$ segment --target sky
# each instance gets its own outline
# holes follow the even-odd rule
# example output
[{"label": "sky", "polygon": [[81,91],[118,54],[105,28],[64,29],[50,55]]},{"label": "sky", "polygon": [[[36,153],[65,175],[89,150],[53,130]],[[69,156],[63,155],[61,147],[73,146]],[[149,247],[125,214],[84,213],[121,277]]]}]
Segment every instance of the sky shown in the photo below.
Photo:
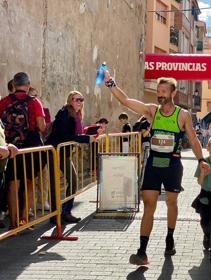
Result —
[{"label": "sky", "polygon": [[211,0],[200,0],[202,1],[198,1],[199,7],[202,8],[206,8],[210,7],[210,9],[203,9],[201,10],[201,14],[199,16],[199,20],[201,20],[205,22],[206,22],[206,26],[211,28]]}]

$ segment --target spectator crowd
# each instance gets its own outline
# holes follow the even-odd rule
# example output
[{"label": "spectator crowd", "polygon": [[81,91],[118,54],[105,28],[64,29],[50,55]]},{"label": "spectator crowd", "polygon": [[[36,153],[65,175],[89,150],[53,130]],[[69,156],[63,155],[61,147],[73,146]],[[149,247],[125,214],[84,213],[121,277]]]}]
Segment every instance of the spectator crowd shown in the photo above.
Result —
[{"label": "spectator crowd", "polygon": [[[38,91],[32,87],[29,77],[25,72],[18,72],[8,83],[8,95],[0,100],[0,228],[5,228],[5,212],[9,217],[9,230],[25,225],[30,221],[30,217],[35,216],[36,209],[44,211],[56,211],[55,166],[54,157],[52,153],[33,151],[33,157],[30,153],[22,154],[19,149],[38,147],[45,145],[52,145],[56,150],[61,143],[73,141],[79,143],[90,144],[91,155],[90,174],[96,173],[97,156],[99,149],[96,140],[100,134],[107,133],[107,126],[109,122],[106,118],[102,117],[95,124],[84,127],[83,123],[84,109],[84,97],[82,93],[75,90],[69,92],[65,103],[57,112],[54,121],[51,120],[50,110],[44,107],[38,96]],[[175,228],[177,216],[177,197],[182,188],[181,184],[183,169],[180,160],[181,143],[187,134],[199,163],[195,175],[201,188],[201,192],[192,205],[200,215],[201,219],[200,223],[204,234],[203,245],[206,250],[211,248],[210,212],[211,204],[210,188],[211,172],[211,124],[206,124],[199,122],[193,128],[190,114],[174,104],[173,99],[161,96],[161,93],[174,97],[176,90],[176,80],[165,78],[158,79],[158,88],[157,93],[160,106],[153,104],[145,104],[139,101],[130,99],[120,88],[116,87],[115,81],[109,76],[108,72],[104,83],[110,89],[112,94],[124,105],[141,115],[135,124],[131,125],[128,114],[123,111],[118,117],[121,128],[120,143],[119,151],[124,154],[130,153],[131,141],[131,131],[141,133],[142,159],[142,175],[141,188],[144,204],[144,212],[140,235],[140,247],[135,254],[131,254],[130,263],[138,265],[149,264],[146,251],[153,222],[153,217],[158,197],[164,187],[167,199],[167,207],[174,207],[172,217],[168,216],[168,228],[166,238],[165,256],[176,254],[173,235]],[[65,191],[65,198],[77,192],[78,184],[78,174],[72,158],[73,149],[70,145],[60,150],[59,159],[59,168],[64,177]],[[70,197],[61,204],[61,223],[78,223],[82,218],[73,216],[74,197]],[[209,157],[203,159],[201,146],[208,149]],[[186,129],[182,130],[178,123],[180,113],[184,116],[180,120]],[[34,191],[34,180],[39,185],[36,197]],[[57,224],[58,219],[54,216],[49,219],[52,224]],[[153,106],[158,106],[155,111]]]},{"label": "spectator crowd", "polygon": [[[44,144],[51,145],[56,148],[59,144],[64,142],[73,141],[80,143],[92,143],[91,147],[92,151],[92,172],[96,171],[96,162],[98,146],[96,139],[98,135],[107,132],[108,120],[103,117],[94,124],[85,128],[82,123],[84,112],[84,98],[81,92],[77,91],[71,91],[68,95],[66,102],[58,111],[53,122],[51,119],[49,108],[44,108],[42,103],[38,97],[39,95],[38,91],[32,87],[28,74],[19,71],[8,83],[8,95],[0,100],[0,176],[0,228],[6,227],[5,218],[7,212],[9,219],[9,229],[13,229],[19,226],[26,224],[34,214],[33,209],[48,211],[49,210],[53,211],[56,209],[55,194],[55,184],[53,158],[51,153],[49,157],[50,172],[48,175],[46,160],[46,156],[42,154],[41,164],[42,170],[40,175],[40,161],[38,152],[33,154],[33,166],[30,154],[26,154],[25,159],[18,149],[43,146]],[[66,151],[65,156],[61,155],[60,170],[66,177],[66,197],[76,191],[77,177],[75,167],[70,158],[70,151]],[[62,222],[72,223],[76,223],[80,221],[80,217],[74,217],[71,212],[74,202],[73,198],[62,205],[61,216]],[[122,126],[121,132],[126,133],[133,131],[128,119],[128,115],[124,112],[118,117]],[[130,137],[122,137],[122,149],[128,153]],[[33,187],[33,176],[37,186],[36,199],[35,197],[36,208],[34,208]],[[50,176],[50,193],[48,189],[48,176]],[[49,220],[56,224],[55,216]],[[43,183],[42,192],[39,186]]]},{"label": "spectator crowd", "polygon": [[[26,175],[27,183],[24,183],[24,171],[23,156],[18,154],[19,149],[24,148],[42,146],[46,144],[56,147],[61,143],[70,141],[74,141],[80,143],[92,143],[91,147],[92,151],[91,171],[93,174],[96,170],[96,162],[98,146],[96,142],[96,136],[107,131],[108,120],[104,117],[100,119],[93,125],[84,128],[82,123],[84,112],[84,98],[81,92],[77,91],[71,91],[68,95],[66,102],[59,110],[56,115],[55,120],[52,122],[49,109],[44,107],[38,97],[39,95],[37,90],[31,86],[29,76],[23,72],[18,72],[8,83],[8,95],[0,100],[0,177],[0,228],[5,227],[4,219],[5,213],[9,213],[9,228],[13,229],[28,222],[33,213],[30,212],[33,200],[32,185],[32,181],[33,173],[38,185],[41,179],[43,183],[43,200],[39,191],[36,200],[38,210],[55,210],[56,206],[54,189],[55,181],[53,169],[53,159],[50,154],[50,183],[51,197],[49,200],[48,181],[47,183],[48,172],[46,166],[46,158],[42,157],[42,174],[40,174],[39,156],[35,153],[34,157],[33,172],[32,171],[31,159],[29,155],[26,155]],[[127,113],[123,112],[118,117],[121,127],[120,132],[126,135],[121,137],[120,148],[120,152],[128,153],[130,145],[130,132],[141,132],[141,143],[143,151],[150,146],[150,133],[151,125],[143,114],[132,126]],[[70,150],[65,153],[65,161],[61,160],[60,165],[61,172],[66,176],[67,187],[66,188],[66,196],[70,195],[70,190],[74,193],[76,190],[77,176],[74,164],[70,159]],[[80,218],[74,217],[71,211],[73,207],[74,199],[72,199],[63,204],[61,214],[62,221],[69,223],[76,223],[80,221]],[[208,140],[211,136],[211,124],[204,129],[198,122],[194,129],[203,147],[206,147]],[[16,155],[16,174],[14,174],[14,158]],[[17,200],[19,204],[20,213],[17,213]],[[52,223],[56,222],[55,218],[51,218]],[[64,155],[60,156],[63,160]]]},{"label": "spectator crowd", "polygon": [[195,130],[198,138],[202,146],[202,147],[206,148],[208,143],[208,141],[211,136],[211,123],[205,123],[205,124],[199,120],[195,126]]}]

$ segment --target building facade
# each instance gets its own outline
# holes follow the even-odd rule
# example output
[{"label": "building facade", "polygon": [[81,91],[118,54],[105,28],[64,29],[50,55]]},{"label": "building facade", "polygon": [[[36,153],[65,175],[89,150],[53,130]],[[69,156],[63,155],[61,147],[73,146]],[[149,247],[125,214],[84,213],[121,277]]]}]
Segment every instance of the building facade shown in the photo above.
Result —
[{"label": "building facade", "polygon": [[7,83],[16,72],[26,71],[30,76],[33,87],[37,88],[40,93],[40,97],[46,107],[50,108],[52,118],[65,101],[70,90],[78,90],[82,92],[85,98],[85,114],[84,123],[89,124],[95,122],[101,117],[109,118],[110,124],[118,122],[118,115],[124,109],[111,95],[105,86],[95,86],[95,77],[98,66],[105,61],[120,86],[132,97],[140,99],[143,94],[143,87],[144,65],[138,60],[140,49],[144,47],[146,8],[146,0],[132,0],[128,1],[116,0],[39,0],[19,0],[7,1],[0,0],[0,71],[1,97],[7,95]]},{"label": "building facade", "polygon": [[[211,112],[211,80],[207,81],[202,81],[202,90],[201,107],[201,111],[197,113],[198,119],[203,119],[207,114]],[[211,37],[209,36],[208,36],[204,39],[203,44],[203,50],[204,54],[206,54],[211,55]],[[208,119],[210,119],[208,122],[210,123],[211,121],[211,118]]]},{"label": "building facade", "polygon": [[[192,0],[173,0],[169,1],[161,0],[154,0],[150,1],[147,1],[147,20],[146,43],[146,53],[189,53],[191,54],[199,52],[199,42],[203,37],[205,33],[204,25],[197,24],[198,22],[198,16],[200,12],[198,4],[198,1]],[[175,103],[188,110],[195,115],[197,111],[200,111],[201,85],[201,81],[190,81],[182,80],[178,82],[178,91],[175,99]],[[156,80],[145,80],[144,100],[147,102],[156,102],[155,96],[156,84]]]}]

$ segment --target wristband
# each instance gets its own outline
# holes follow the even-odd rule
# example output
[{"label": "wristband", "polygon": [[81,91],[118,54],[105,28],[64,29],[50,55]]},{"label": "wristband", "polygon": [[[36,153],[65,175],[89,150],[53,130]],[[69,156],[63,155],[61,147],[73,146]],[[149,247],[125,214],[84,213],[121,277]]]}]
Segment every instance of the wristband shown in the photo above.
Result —
[{"label": "wristband", "polygon": [[107,81],[105,83],[106,87],[111,88],[116,86],[116,84],[113,78],[112,77]]},{"label": "wristband", "polygon": [[199,165],[202,161],[205,162],[207,161],[203,158],[201,158],[199,159],[198,160]]}]

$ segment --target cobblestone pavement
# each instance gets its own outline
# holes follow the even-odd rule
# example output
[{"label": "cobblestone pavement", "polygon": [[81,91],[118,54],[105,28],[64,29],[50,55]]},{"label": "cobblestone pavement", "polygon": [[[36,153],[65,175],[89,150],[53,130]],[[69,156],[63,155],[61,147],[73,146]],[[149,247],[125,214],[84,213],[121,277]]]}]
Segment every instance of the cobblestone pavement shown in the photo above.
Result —
[{"label": "cobblestone pavement", "polygon": [[153,231],[150,240],[148,248],[148,253],[150,264],[148,267],[137,267],[129,264],[128,261],[130,254],[136,252],[139,242],[139,227],[142,214],[143,205],[140,206],[140,212],[136,215],[134,219],[93,219],[96,205],[90,201],[96,200],[96,189],[95,187],[79,196],[76,200],[74,213],[82,217],[83,221],[75,226],[69,226],[64,227],[64,233],[79,237],[78,241],[48,241],[39,239],[42,234],[50,234],[53,230],[51,225],[47,222],[41,225],[35,227],[34,231],[25,231],[17,236],[0,242],[0,280],[11,280],[15,279],[22,280],[30,279],[33,280],[37,279],[78,280],[120,280],[124,279],[133,280],[155,279],[164,280],[176,279],[211,280],[211,265],[208,252],[203,251],[202,242],[203,235],[199,223],[199,217],[190,206],[193,199],[200,190],[193,176],[197,163],[191,151],[183,151],[183,161],[184,169],[183,184],[184,190],[179,197],[179,213],[175,237],[177,253],[174,257],[164,258],[165,239],[166,231],[166,217],[165,196],[161,195],[156,211]]}]

